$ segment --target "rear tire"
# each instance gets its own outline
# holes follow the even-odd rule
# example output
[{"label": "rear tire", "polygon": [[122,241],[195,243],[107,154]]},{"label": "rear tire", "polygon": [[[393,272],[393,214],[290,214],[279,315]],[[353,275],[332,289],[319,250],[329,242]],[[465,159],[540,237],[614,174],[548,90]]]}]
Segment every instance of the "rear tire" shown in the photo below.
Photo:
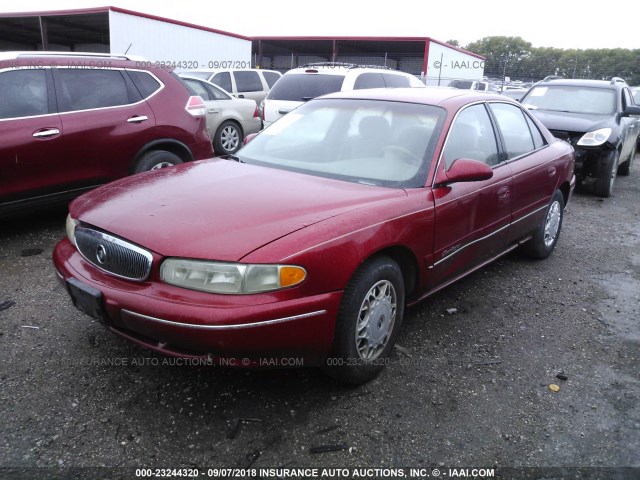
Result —
[{"label": "rear tire", "polygon": [[134,173],[139,173],[163,168],[183,163],[181,158],[172,152],[161,150],[154,150],[156,151],[151,151],[143,155],[135,164]]},{"label": "rear tire", "polygon": [[607,198],[611,196],[613,192],[614,183],[618,168],[619,154],[617,150],[615,150],[607,154],[604,165],[599,174],[599,176],[594,185],[594,192],[597,196]]},{"label": "rear tire", "polygon": [[386,256],[379,256],[371,259],[360,266],[351,279],[346,287],[337,317],[332,351],[323,370],[331,377],[341,382],[354,385],[362,384],[374,378],[388,362],[388,358],[402,323],[404,308],[404,282],[401,270],[394,260]]},{"label": "rear tire", "polygon": [[522,250],[524,254],[532,258],[539,259],[543,259],[548,257],[552,253],[559,238],[561,230],[565,203],[563,195],[560,190],[556,190],[553,195],[551,201],[544,218],[536,230],[533,237],[529,241],[523,245]]},{"label": "rear tire", "polygon": [[241,127],[233,121],[225,121],[218,128],[214,136],[214,150],[217,155],[226,155],[233,154],[238,151],[242,144],[243,138],[243,133]]}]

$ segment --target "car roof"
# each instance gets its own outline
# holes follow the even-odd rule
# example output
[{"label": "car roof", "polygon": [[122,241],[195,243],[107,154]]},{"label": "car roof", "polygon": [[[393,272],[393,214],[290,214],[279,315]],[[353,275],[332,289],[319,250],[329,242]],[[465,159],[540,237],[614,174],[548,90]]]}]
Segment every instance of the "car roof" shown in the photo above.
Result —
[{"label": "car roof", "polygon": [[423,88],[387,88],[365,89],[338,92],[329,94],[318,98],[364,99],[426,104],[433,105],[442,105],[453,99],[455,103],[460,105],[470,103],[491,100],[514,103],[512,100],[498,94],[477,93],[472,91],[445,87],[428,86]]},{"label": "car roof", "polygon": [[551,85],[568,86],[580,86],[589,87],[608,88],[615,89],[617,85],[621,86],[626,85],[626,83],[620,82],[613,82],[609,80],[599,80],[577,79],[552,79],[554,80],[542,81],[534,86],[547,86]]}]

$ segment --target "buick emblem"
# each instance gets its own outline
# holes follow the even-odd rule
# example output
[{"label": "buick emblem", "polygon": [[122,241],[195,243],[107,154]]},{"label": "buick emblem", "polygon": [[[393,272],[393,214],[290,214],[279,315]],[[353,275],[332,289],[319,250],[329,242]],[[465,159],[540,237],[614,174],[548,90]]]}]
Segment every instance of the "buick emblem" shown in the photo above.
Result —
[{"label": "buick emblem", "polygon": [[96,249],[96,258],[97,260],[101,265],[104,264],[107,259],[107,252],[104,246],[103,245],[99,245]]}]

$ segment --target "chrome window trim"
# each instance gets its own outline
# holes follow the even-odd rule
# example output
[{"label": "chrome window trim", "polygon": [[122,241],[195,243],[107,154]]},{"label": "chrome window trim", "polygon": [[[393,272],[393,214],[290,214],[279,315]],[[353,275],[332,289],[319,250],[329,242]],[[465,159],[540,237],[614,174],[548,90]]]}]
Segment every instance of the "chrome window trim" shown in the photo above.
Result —
[{"label": "chrome window trim", "polygon": [[[160,88],[154,91],[150,96],[142,98],[140,101],[119,105],[79,110],[73,110],[62,112],[57,112],[40,115],[34,115],[26,117],[13,117],[0,119],[0,122],[10,120],[19,120],[33,118],[42,118],[55,115],[60,116],[82,112],[86,112],[129,107],[140,105],[144,103],[158,94],[165,89],[165,84],[156,76],[151,72],[147,70],[135,68],[117,67],[99,67],[82,69],[71,67],[56,67],[56,69],[79,70],[89,70],[93,69],[100,70],[117,70],[125,72],[132,71],[143,72],[150,75],[160,84]],[[17,66],[3,69],[0,69],[0,74],[8,71],[17,70],[40,70],[47,69],[52,70],[52,66]]]},{"label": "chrome window trim", "polygon": [[191,329],[200,330],[234,330],[267,326],[323,315],[327,313],[326,309],[293,316],[257,322],[243,324],[223,325],[206,325],[186,323],[177,322],[150,316],[131,311],[123,308],[120,313],[125,313],[132,316],[166,325]]}]

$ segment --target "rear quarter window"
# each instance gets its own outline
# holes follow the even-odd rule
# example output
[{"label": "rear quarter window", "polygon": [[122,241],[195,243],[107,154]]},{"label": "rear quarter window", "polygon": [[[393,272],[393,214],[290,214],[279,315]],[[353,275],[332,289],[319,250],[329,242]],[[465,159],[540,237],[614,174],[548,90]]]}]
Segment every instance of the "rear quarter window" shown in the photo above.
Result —
[{"label": "rear quarter window", "polygon": [[143,98],[147,98],[160,89],[161,85],[156,79],[147,72],[137,71],[128,71],[129,75],[136,87],[139,91]]},{"label": "rear quarter window", "polygon": [[220,87],[228,92],[232,92],[232,86],[231,77],[229,72],[220,72],[212,77],[211,82]]},{"label": "rear quarter window", "polygon": [[382,74],[387,87],[394,88],[404,88],[410,86],[410,82],[408,77],[402,75],[388,74]]},{"label": "rear quarter window", "polygon": [[263,86],[259,76],[257,72],[253,71],[237,71],[233,73],[235,79],[237,92],[248,92],[261,91],[263,90]]},{"label": "rear quarter window", "polygon": [[281,76],[277,73],[273,72],[262,72],[263,76],[267,83],[269,88],[272,88],[276,81],[278,81]]},{"label": "rear quarter window", "polygon": [[387,86],[384,78],[382,73],[361,73],[357,78],[354,84],[354,89],[384,88]]}]

